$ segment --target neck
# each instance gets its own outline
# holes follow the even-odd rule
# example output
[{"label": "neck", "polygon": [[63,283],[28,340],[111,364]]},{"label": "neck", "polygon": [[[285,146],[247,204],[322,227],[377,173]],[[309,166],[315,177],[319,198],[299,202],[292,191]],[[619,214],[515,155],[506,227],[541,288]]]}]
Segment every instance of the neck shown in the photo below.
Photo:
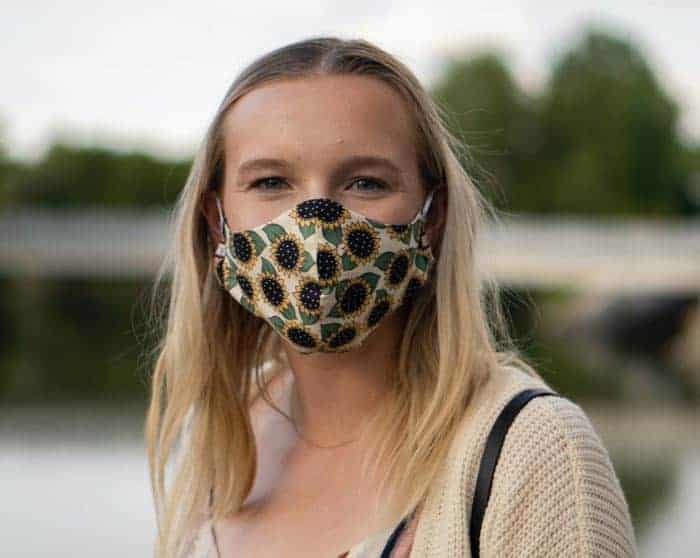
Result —
[{"label": "neck", "polygon": [[315,445],[323,446],[342,445],[350,443],[361,435],[364,424],[376,410],[390,390],[389,372],[396,364],[398,357],[398,347],[406,316],[402,311],[396,311],[385,317],[381,324],[366,338],[361,346],[343,353],[321,353],[301,354],[285,343],[284,347],[294,377],[290,397],[292,415],[303,438]]}]

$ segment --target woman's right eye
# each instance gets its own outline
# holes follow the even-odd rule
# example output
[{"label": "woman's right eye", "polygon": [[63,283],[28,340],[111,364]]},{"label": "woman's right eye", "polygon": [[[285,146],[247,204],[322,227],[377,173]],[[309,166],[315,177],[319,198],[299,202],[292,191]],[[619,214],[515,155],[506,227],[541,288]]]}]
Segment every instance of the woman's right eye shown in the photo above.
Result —
[{"label": "woman's right eye", "polygon": [[[284,180],[280,177],[273,176],[271,177],[266,177],[258,179],[251,183],[250,188],[254,189],[271,190],[278,190],[279,188],[275,187],[274,184]],[[273,185],[272,187],[267,187],[271,182]]]}]

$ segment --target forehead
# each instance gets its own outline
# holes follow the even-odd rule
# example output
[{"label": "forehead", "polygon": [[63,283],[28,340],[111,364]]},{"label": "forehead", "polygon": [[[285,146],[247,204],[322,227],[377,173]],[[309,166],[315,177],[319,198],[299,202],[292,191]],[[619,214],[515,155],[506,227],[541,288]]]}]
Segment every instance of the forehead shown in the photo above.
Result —
[{"label": "forehead", "polygon": [[355,75],[335,75],[279,80],[257,87],[237,100],[225,116],[223,129],[227,162],[234,163],[248,157],[259,155],[291,156],[297,159],[336,156],[346,151],[354,153],[370,151],[374,154],[397,158],[415,158],[414,126],[410,111],[400,94],[377,78]]}]

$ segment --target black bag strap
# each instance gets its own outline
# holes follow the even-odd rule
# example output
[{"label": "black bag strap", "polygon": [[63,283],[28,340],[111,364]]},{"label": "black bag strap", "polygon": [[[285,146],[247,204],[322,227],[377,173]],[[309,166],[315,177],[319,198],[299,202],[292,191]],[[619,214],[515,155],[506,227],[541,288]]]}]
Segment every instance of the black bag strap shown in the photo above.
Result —
[{"label": "black bag strap", "polygon": [[[211,536],[213,540],[217,558],[221,558],[221,553],[219,548],[218,539],[214,526],[213,520],[210,524],[210,530]],[[209,494],[209,507],[210,519],[211,517],[212,510],[213,504],[213,487],[211,487]]]},{"label": "black bag strap", "polygon": [[478,474],[472,508],[469,531],[472,558],[479,558],[480,531],[491,491],[493,476],[507,431],[518,413],[532,398],[545,395],[561,395],[550,390],[541,388],[529,388],[521,391],[514,395],[502,410],[493,425],[487,439],[482,457]]},{"label": "black bag strap", "polygon": [[408,521],[408,517],[406,517],[401,520],[392,533],[386,543],[380,556],[380,558],[389,558],[397,542],[399,537],[406,526]]}]

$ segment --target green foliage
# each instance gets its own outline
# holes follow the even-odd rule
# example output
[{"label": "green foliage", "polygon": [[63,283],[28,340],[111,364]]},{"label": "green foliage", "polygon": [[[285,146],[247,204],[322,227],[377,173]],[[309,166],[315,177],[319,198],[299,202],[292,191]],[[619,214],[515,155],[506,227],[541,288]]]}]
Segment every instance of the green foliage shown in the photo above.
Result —
[{"label": "green foliage", "polygon": [[147,370],[142,359],[146,349],[142,342],[146,336],[144,306],[148,292],[148,282],[101,279],[69,279],[45,280],[22,277],[2,280],[0,286],[0,400],[45,402],[63,400],[124,400],[136,398],[145,400],[147,393]]},{"label": "green foliage", "polygon": [[56,142],[36,165],[29,166],[14,174],[4,185],[4,202],[19,205],[34,205],[58,208],[76,206],[143,207],[172,205],[184,184],[191,165],[190,161],[169,162],[141,153],[124,154],[97,147],[75,147]]},{"label": "green foliage", "polygon": [[623,380],[618,370],[612,369],[602,361],[594,364],[581,358],[581,352],[587,350],[586,346],[578,344],[574,341],[557,338],[547,333],[552,327],[547,325],[557,321],[548,310],[565,302],[567,298],[578,295],[553,290],[521,289],[502,286],[500,295],[503,312],[507,318],[511,335],[526,359],[549,384],[560,393],[577,401],[584,400],[601,400],[620,401],[624,399]]},{"label": "green foliage", "polygon": [[464,162],[484,192],[499,208],[517,212],[661,215],[698,213],[700,205],[691,184],[692,176],[700,171],[700,161],[688,153],[696,151],[683,145],[678,132],[679,108],[663,89],[637,47],[595,28],[590,30],[555,62],[549,79],[543,91],[527,95],[517,86],[501,54],[490,52],[450,63],[444,80],[435,87],[434,97],[451,117],[452,128],[469,146]]},{"label": "green foliage", "polygon": [[533,110],[534,101],[519,88],[501,55],[494,52],[486,52],[467,59],[449,61],[445,79],[434,88],[432,96],[446,114],[451,131],[469,147],[461,162],[485,191],[501,206],[508,204],[506,193],[497,189],[515,184],[521,174],[517,170],[525,164],[524,160],[535,156],[539,124]]},{"label": "green foliage", "polygon": [[550,206],[553,211],[571,210],[601,213],[666,214],[678,211],[683,183],[677,158],[681,148],[677,130],[678,108],[663,90],[640,53],[627,43],[598,32],[591,32],[571,51],[565,54],[555,65],[547,91],[542,101],[542,120],[546,128],[541,153],[548,166],[548,181],[559,194]]},{"label": "green foliage", "polygon": [[678,491],[679,467],[678,456],[671,454],[664,460],[641,460],[635,455],[634,459],[629,457],[625,458],[612,454],[611,457],[623,491],[628,504],[633,525],[638,539],[643,536],[659,517],[664,514],[673,501]]}]

